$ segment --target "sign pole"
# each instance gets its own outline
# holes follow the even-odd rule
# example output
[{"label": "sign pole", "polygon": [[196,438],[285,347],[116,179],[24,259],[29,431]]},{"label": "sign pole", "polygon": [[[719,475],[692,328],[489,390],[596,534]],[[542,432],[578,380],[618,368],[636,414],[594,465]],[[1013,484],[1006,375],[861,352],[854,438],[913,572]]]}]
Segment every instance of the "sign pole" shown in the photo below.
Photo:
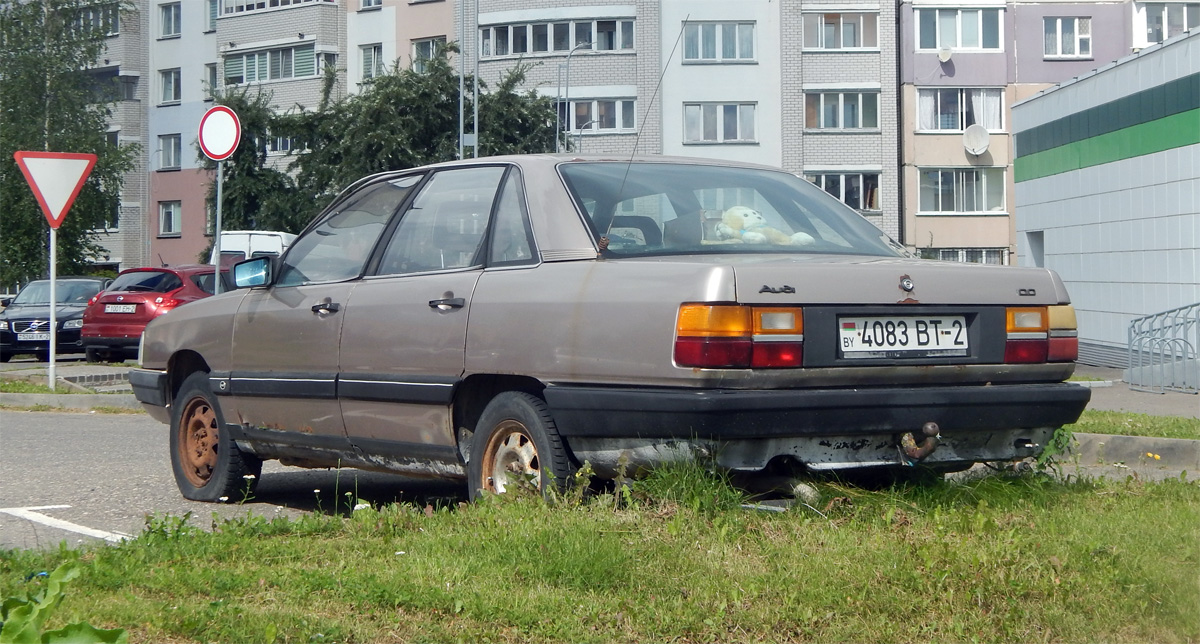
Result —
[{"label": "sign pole", "polygon": [[57,324],[56,261],[57,251],[56,247],[57,227],[51,227],[49,235],[50,262],[50,292],[49,297],[50,301],[49,326],[49,344],[48,387],[55,392],[56,378],[56,366],[57,352],[56,348],[57,336]]},{"label": "sign pole", "polygon": [[223,188],[223,161],[232,155],[240,142],[241,132],[240,121],[233,110],[226,106],[218,105],[207,110],[201,120],[198,133],[201,150],[207,157],[216,162],[216,195],[213,250],[215,258],[214,265],[214,294],[222,293],[221,266],[221,247]]},{"label": "sign pole", "polygon": [[214,237],[214,253],[216,260],[214,268],[214,294],[222,293],[221,266],[222,262],[221,249],[222,217],[223,160],[216,162],[216,195]]}]

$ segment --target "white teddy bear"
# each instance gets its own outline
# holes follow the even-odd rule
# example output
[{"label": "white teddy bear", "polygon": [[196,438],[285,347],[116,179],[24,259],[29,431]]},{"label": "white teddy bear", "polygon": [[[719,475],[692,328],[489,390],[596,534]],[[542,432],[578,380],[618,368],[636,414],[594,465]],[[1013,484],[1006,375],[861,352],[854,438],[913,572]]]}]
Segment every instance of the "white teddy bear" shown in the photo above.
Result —
[{"label": "white teddy bear", "polygon": [[724,240],[739,240],[745,243],[756,244],[770,243],[780,245],[788,245],[805,246],[814,243],[814,237],[801,231],[790,235],[768,225],[764,216],[756,210],[743,206],[735,206],[728,209],[723,213],[721,222],[716,225],[717,238]]}]

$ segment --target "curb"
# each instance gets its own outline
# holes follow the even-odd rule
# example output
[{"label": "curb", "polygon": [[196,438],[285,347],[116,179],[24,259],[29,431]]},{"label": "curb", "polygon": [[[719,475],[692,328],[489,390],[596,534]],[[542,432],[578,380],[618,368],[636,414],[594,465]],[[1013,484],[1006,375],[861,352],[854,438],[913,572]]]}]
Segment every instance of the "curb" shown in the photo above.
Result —
[{"label": "curb", "polygon": [[113,407],[143,410],[142,406],[133,394],[40,394],[0,393],[0,405],[22,407],[44,406],[61,409],[90,409],[98,407]]},{"label": "curb", "polygon": [[[1192,472],[1200,472],[1200,440],[1175,439],[1081,433],[1074,433],[1077,443],[1070,450],[1071,457],[1077,457],[1081,466],[1116,464],[1152,466],[1165,470],[1186,470]],[[1147,453],[1158,455],[1159,459],[1148,457]]]}]

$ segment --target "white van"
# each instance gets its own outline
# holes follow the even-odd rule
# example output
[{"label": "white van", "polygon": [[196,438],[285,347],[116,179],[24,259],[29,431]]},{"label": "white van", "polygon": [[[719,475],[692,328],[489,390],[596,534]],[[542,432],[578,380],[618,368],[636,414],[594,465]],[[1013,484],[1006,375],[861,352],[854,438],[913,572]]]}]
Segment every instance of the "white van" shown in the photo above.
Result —
[{"label": "white van", "polygon": [[[221,267],[226,268],[239,261],[249,258],[261,256],[281,255],[296,237],[294,234],[276,231],[222,231],[220,240]],[[214,246],[209,263],[215,264],[217,260],[216,247]]]}]

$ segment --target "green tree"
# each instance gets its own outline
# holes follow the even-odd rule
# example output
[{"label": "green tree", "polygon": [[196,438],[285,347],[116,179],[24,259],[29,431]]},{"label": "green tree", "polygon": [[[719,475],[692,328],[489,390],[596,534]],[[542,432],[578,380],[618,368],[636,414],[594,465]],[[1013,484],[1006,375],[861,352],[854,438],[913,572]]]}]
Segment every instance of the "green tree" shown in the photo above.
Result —
[{"label": "green tree", "polygon": [[102,53],[113,14],[102,12],[96,0],[25,0],[0,3],[0,226],[3,230],[0,246],[0,285],[21,282],[48,275],[48,224],[12,154],[19,150],[94,153],[99,159],[57,234],[57,269],[59,274],[85,273],[102,250],[92,231],[111,218],[118,208],[123,175],[132,168],[136,147],[109,145],[106,134],[113,101],[117,98],[116,79],[88,71]]}]

